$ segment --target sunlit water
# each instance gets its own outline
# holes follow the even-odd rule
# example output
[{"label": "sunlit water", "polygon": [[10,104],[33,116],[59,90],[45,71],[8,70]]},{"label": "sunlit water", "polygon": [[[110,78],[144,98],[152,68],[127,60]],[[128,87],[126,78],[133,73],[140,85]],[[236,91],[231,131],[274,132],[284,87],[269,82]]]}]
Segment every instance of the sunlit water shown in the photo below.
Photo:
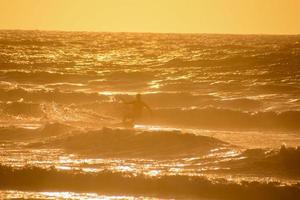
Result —
[{"label": "sunlit water", "polygon": [[[9,199],[50,199],[48,200],[55,199],[62,200],[66,199],[71,200],[101,200],[132,200],[147,199],[152,200],[158,199],[158,198],[152,197],[147,197],[121,196],[115,196],[101,195],[94,193],[84,193],[64,192],[34,192],[14,191],[0,191],[0,198]],[[169,199],[167,198],[159,198],[160,199]]]},{"label": "sunlit water", "polygon": [[[299,126],[300,112],[300,36],[259,36],[148,34],[118,33],[91,33],[27,31],[0,31],[0,122],[1,126],[0,141],[0,164],[20,168],[26,166],[35,166],[43,168],[53,167],[59,170],[74,170],[89,173],[95,173],[106,170],[137,175],[143,174],[150,177],[159,177],[165,175],[205,176],[212,179],[221,177],[233,182],[250,181],[278,181],[283,184],[299,183],[299,176],[285,176],[275,170],[267,174],[258,170],[249,172],[243,168],[236,168],[248,159],[256,159],[242,152],[255,148],[259,149],[268,157],[270,150],[278,151],[281,145],[296,147],[300,145]],[[133,151],[127,158],[110,152],[109,156],[100,151],[96,154],[84,153],[67,149],[62,145],[56,146],[50,141],[62,138],[63,142],[65,135],[76,131],[82,133],[108,127],[112,129],[125,129],[121,123],[122,116],[129,111],[130,107],[123,104],[121,99],[131,101],[136,93],[141,93],[144,100],[153,110],[153,116],[146,112],[143,118],[135,125],[134,130],[159,133],[168,132],[190,133],[208,138],[216,138],[227,143],[222,145],[213,142],[212,147],[196,153],[190,150],[183,156],[176,158],[176,153],[172,152],[171,157],[164,158],[136,156]],[[38,192],[2,191],[0,198],[75,199],[137,199],[141,197],[121,196],[103,196],[96,194],[86,194],[67,192]],[[82,137],[82,144],[93,145],[91,141]],[[42,130],[48,124],[59,124],[51,129]],[[138,155],[148,151],[136,149]],[[192,142],[188,140],[181,143]]]}]

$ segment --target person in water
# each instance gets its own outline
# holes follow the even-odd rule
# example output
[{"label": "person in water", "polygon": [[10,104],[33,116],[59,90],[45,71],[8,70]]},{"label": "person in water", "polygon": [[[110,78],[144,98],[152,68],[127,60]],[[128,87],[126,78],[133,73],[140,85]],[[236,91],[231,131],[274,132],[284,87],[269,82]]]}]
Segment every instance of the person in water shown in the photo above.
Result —
[{"label": "person in water", "polygon": [[123,123],[129,124],[133,125],[136,120],[140,118],[141,118],[143,110],[145,107],[152,115],[152,111],[151,109],[141,98],[141,94],[137,94],[135,100],[128,102],[123,101],[124,103],[132,106],[131,112],[130,112],[123,117]]}]

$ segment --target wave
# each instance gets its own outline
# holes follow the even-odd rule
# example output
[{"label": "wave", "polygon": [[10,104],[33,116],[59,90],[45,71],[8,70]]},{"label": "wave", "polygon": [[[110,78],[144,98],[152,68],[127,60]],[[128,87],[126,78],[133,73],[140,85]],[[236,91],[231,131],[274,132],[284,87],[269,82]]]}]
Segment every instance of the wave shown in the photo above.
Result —
[{"label": "wave", "polygon": [[3,71],[1,72],[2,78],[1,76],[2,80],[9,81],[28,83],[54,83],[61,82],[80,83],[84,83],[92,79],[95,79],[100,78],[95,74],[85,74],[67,73],[63,73],[55,72],[57,73],[51,72],[52,73],[45,71],[32,71],[28,72],[24,71]]},{"label": "wave", "polygon": [[219,163],[222,168],[228,168],[228,170],[223,170],[218,171],[222,173],[237,174],[244,174],[244,175],[248,174],[252,175],[255,174],[259,175],[264,174],[264,176],[274,177],[274,176],[291,178],[294,180],[299,180],[300,176],[300,170],[299,172],[300,164],[300,146],[296,148],[290,147],[288,148],[283,146],[279,149],[248,149],[236,156],[242,159],[233,159],[225,162]]},{"label": "wave", "polygon": [[70,132],[76,128],[73,127],[65,124],[59,123],[47,123],[43,125],[38,124],[37,128],[32,129],[31,127],[30,129],[20,126],[14,126],[0,127],[0,141],[3,140],[11,140],[15,141],[18,140],[22,141],[32,139],[36,140],[37,139],[43,139],[46,137],[56,136],[70,133]]},{"label": "wave", "polygon": [[274,85],[276,84],[270,85],[272,84],[259,85],[255,86],[255,89],[265,92],[272,93],[281,93],[279,94],[286,93],[294,93],[298,94],[300,90],[300,88],[296,82],[294,85]]},{"label": "wave", "polygon": [[0,100],[5,101],[18,101],[21,97],[24,101],[31,102],[46,102],[44,101],[52,102],[52,101],[60,103],[79,103],[94,102],[106,100],[110,100],[107,96],[103,95],[99,95],[98,93],[88,93],[72,91],[73,92],[65,92],[58,90],[47,90],[43,89],[37,90],[28,90],[21,88],[17,88],[15,89],[0,89]]},{"label": "wave", "polygon": [[43,113],[41,109],[40,104],[35,103],[21,102],[10,102],[8,103],[0,104],[0,108],[2,108],[3,113],[13,115],[17,115],[15,116],[22,115],[35,117],[39,117],[43,116]]},{"label": "wave", "polygon": [[[66,68],[75,66],[73,61],[56,61],[56,62],[45,59],[43,62],[31,63],[25,62],[27,61],[20,62],[19,59],[15,60],[12,60],[12,58],[0,58],[1,71],[2,70],[19,70],[21,71],[25,69],[32,68],[37,69],[44,70],[48,68]],[[6,77],[6,79],[9,79],[9,77]]]},{"label": "wave", "polygon": [[[78,84],[66,83],[48,84],[46,89],[30,89],[20,86],[17,87],[11,83],[2,81],[0,84],[0,101],[16,101],[22,98],[28,102],[46,102],[44,101],[63,103],[76,103],[80,104],[87,103],[96,103],[102,101],[108,101],[113,97],[93,92],[85,92],[75,91],[82,85]],[[162,92],[155,93],[147,93],[143,95],[143,99],[150,105],[153,107],[173,107],[180,106],[184,107],[191,106],[205,106],[209,105],[234,109],[245,110],[252,110],[261,108],[263,104],[263,100],[258,100],[246,98],[222,99],[220,97],[209,95],[194,94],[186,92]],[[113,96],[117,98],[122,96],[125,99],[131,100],[132,96],[126,94],[126,91],[117,94]],[[74,89],[71,92],[68,88]],[[65,88],[60,91],[60,87]]]},{"label": "wave", "polygon": [[260,130],[258,129],[267,130],[279,130],[277,129],[286,130],[300,130],[300,123],[299,125],[300,118],[300,111],[272,112],[246,112],[235,110],[224,109],[211,107],[200,109],[180,109],[159,109],[155,110],[154,115],[155,116],[151,121],[151,123],[162,124],[168,124],[180,126],[188,126],[208,128],[216,128],[231,129]]},{"label": "wave", "polygon": [[183,133],[179,131],[144,131],[120,129],[103,128],[102,130],[98,130],[85,132],[80,131],[78,132],[75,131],[63,137],[58,138],[54,140],[45,141],[41,143],[33,143],[28,146],[33,147],[48,147],[63,148],[69,151],[89,155],[95,155],[103,157],[132,157],[143,158],[147,157],[150,158],[165,159],[176,158],[188,156],[197,156],[202,155],[214,148],[222,146],[228,146],[228,144],[214,138],[203,136],[197,136],[193,134]]},{"label": "wave", "polygon": [[[297,67],[300,63],[300,56],[296,54],[291,54],[283,51],[275,53],[251,55],[252,56],[241,55],[229,56],[225,58],[219,59],[206,59],[192,60],[194,61],[175,58],[167,62],[162,66],[167,67],[216,67],[220,66],[224,67],[241,69],[256,66],[267,66],[275,63],[289,67],[293,67],[293,68]],[[213,68],[220,72],[223,68]]]},{"label": "wave", "polygon": [[[276,111],[255,112],[250,110],[255,110],[261,105],[259,101],[255,101],[244,99],[235,99],[237,100],[211,101],[210,103],[217,107],[199,107],[206,100],[199,100],[199,105],[186,108],[181,108],[178,101],[174,100],[168,100],[170,108],[154,108],[152,117],[146,112],[143,118],[138,121],[139,124],[166,125],[178,127],[187,127],[232,130],[282,130],[291,131],[300,130],[300,111],[294,111],[274,112]],[[53,92],[53,99],[63,103],[47,102],[37,102],[37,103],[21,101],[14,102],[0,103],[0,107],[3,117],[9,116],[35,118],[45,121],[55,121],[63,123],[68,122],[81,122],[82,124],[91,122],[95,123],[99,122],[97,126],[108,124],[112,124],[120,121],[124,113],[128,112],[129,107],[122,103],[99,101],[108,98],[107,96],[101,96],[97,94],[59,93]],[[28,97],[36,100],[45,98],[52,93],[40,93]],[[155,97],[151,100],[152,96],[148,96],[150,102],[159,104],[159,100]]]},{"label": "wave", "polygon": [[[190,108],[200,108],[207,107],[207,105],[212,106],[218,108],[224,108],[233,110],[254,111],[261,109],[264,105],[263,101],[259,100],[245,98],[227,99],[224,100],[218,97],[210,95],[197,95],[189,93],[183,92],[162,92],[158,93],[143,94],[143,100],[154,109],[169,108],[175,109]],[[97,102],[82,104],[79,106],[82,107],[97,110],[100,112],[105,110],[107,114],[116,112],[116,109],[121,109],[127,107],[118,102],[101,102],[99,101]],[[123,95],[119,94],[114,96],[114,99],[118,100],[120,97],[128,102],[134,98],[128,95]]]},{"label": "wave", "polygon": [[7,40],[1,39],[0,41],[0,45],[5,45],[22,46],[33,46],[31,45],[38,46],[48,46],[46,47],[52,46],[56,47],[63,46],[63,42],[57,41],[51,41],[43,40],[45,41],[39,40],[25,40],[27,39],[16,40],[16,38],[13,40]]},{"label": "wave", "polygon": [[114,71],[116,72],[112,72],[105,77],[106,78],[109,80],[113,81],[114,80],[122,81],[127,80],[135,82],[142,81],[140,82],[148,81],[152,80],[154,77],[155,73],[154,72],[146,71],[148,72],[136,71],[128,71],[130,72],[124,71]]},{"label": "wave", "polygon": [[256,110],[262,107],[263,106],[263,102],[258,100],[251,99],[245,98],[238,98],[236,99],[230,99],[220,100],[215,103],[214,106],[219,107],[230,109],[239,110]]},{"label": "wave", "polygon": [[226,99],[224,100],[218,97],[210,95],[197,95],[185,92],[177,92],[173,93],[163,92],[158,93],[150,94],[143,94],[143,98],[147,103],[153,107],[188,107],[192,106],[203,107],[209,105],[216,107],[228,108],[236,110],[257,110],[263,106],[263,102],[259,100],[252,99],[246,98]]},{"label": "wave", "polygon": [[[153,107],[167,107],[186,106],[190,106],[205,105],[209,104],[213,102],[218,98],[210,95],[195,95],[190,93],[184,92],[160,92],[158,93],[143,94],[143,100]],[[126,99],[128,98],[129,100],[129,96],[122,96],[122,98]],[[119,94],[117,97],[120,96]]]},{"label": "wave", "polygon": [[[109,116],[120,117],[125,110],[129,107],[116,101],[121,97],[129,102],[133,97],[128,95],[123,95],[119,94],[112,97],[96,93],[76,92],[77,91],[70,92],[58,90],[34,89],[33,90],[21,88],[13,88],[9,89],[10,85],[4,84],[1,84],[7,89],[0,89],[0,100],[3,101],[0,106],[4,113],[12,115],[17,115],[39,117],[43,117],[45,113],[44,107],[50,104],[56,103],[57,104],[61,104],[66,108],[71,108],[78,111],[77,115],[80,115],[80,109],[86,109],[82,111],[82,115],[88,110]],[[203,107],[209,105],[216,107],[227,108],[235,110],[244,110],[248,111],[261,109],[262,105],[262,102],[258,100],[254,100],[245,98],[228,100],[221,100],[220,98],[209,95],[195,95],[188,93],[178,93],[160,92],[162,93],[144,94],[143,99],[153,108],[158,108],[165,107],[177,109],[181,107]]]},{"label": "wave", "polygon": [[19,141],[17,140],[23,141],[28,139],[32,139],[36,138],[35,131],[28,129],[17,127],[9,126],[11,127],[1,127],[0,130],[0,141],[2,142],[8,140]]},{"label": "wave", "polygon": [[239,183],[230,182],[225,179],[208,179],[204,177],[194,176],[195,177],[175,175],[171,176],[150,177],[143,175],[132,175],[124,173],[116,173],[109,171],[104,171],[92,174],[76,171],[58,171],[53,168],[44,169],[35,167],[26,167],[18,169],[0,165],[0,189],[6,189],[48,191],[63,191],[98,192],[108,194],[124,194],[162,196],[192,198],[200,198],[233,199],[263,199],[265,200],[270,199],[274,200],[285,199],[300,199],[300,193],[299,184],[281,186],[279,182],[249,182],[243,181]]},{"label": "wave", "polygon": [[[4,70],[0,72],[3,81],[7,81],[23,83],[48,84],[55,83],[88,83],[90,87],[99,86],[99,84],[105,84],[107,88],[112,83],[117,87],[122,87],[129,86],[134,84],[138,84],[145,83],[153,79],[156,73],[149,71],[145,72],[135,71],[134,70],[126,72],[115,69],[110,69],[110,72],[100,73],[99,74],[95,71],[91,70],[84,73],[66,72],[62,73],[61,71],[52,71],[32,70],[28,71],[24,70]],[[53,65],[50,67],[55,68],[55,64],[45,63],[45,65]],[[60,67],[58,62],[56,67]],[[40,68],[43,64],[40,63]],[[147,86],[146,84],[142,86]]]},{"label": "wave", "polygon": [[273,150],[269,152],[265,152],[264,155],[260,154],[255,150],[248,150],[243,153],[244,156],[248,156],[248,160],[252,161],[247,163],[247,171],[257,170],[264,171],[271,174],[275,171],[279,171],[283,174],[288,174],[294,177],[294,178],[299,177],[300,177],[300,170],[299,172],[300,164],[300,146],[296,148],[288,148],[284,146],[283,146],[278,150]]}]

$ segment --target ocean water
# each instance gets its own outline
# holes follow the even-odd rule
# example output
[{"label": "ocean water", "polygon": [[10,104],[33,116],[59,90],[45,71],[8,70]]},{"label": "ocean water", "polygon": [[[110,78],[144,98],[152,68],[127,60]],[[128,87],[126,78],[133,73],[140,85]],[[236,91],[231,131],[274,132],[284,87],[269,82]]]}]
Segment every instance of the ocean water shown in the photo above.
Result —
[{"label": "ocean water", "polygon": [[[0,30],[0,199],[154,199],[194,198],[200,199],[298,199],[300,195],[300,36],[184,34],[119,33],[67,32],[43,31],[12,31]],[[122,117],[132,109],[122,101],[132,101],[137,93],[141,93],[143,99],[152,109],[153,113],[145,111],[132,129],[122,126]]]}]

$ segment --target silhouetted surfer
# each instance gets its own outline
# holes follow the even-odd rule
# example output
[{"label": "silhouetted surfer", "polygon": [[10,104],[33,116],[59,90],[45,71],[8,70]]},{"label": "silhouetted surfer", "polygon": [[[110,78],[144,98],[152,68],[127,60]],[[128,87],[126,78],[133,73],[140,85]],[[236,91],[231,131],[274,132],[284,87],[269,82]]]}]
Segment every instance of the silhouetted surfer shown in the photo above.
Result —
[{"label": "silhouetted surfer", "polygon": [[140,94],[137,94],[135,100],[128,102],[124,102],[126,101],[122,100],[125,104],[132,105],[131,111],[128,113],[124,115],[123,120],[124,125],[126,125],[133,126],[135,121],[141,117],[142,115],[143,109],[145,108],[151,112],[152,114],[152,111],[150,107],[144,102],[142,101],[141,96]]}]

